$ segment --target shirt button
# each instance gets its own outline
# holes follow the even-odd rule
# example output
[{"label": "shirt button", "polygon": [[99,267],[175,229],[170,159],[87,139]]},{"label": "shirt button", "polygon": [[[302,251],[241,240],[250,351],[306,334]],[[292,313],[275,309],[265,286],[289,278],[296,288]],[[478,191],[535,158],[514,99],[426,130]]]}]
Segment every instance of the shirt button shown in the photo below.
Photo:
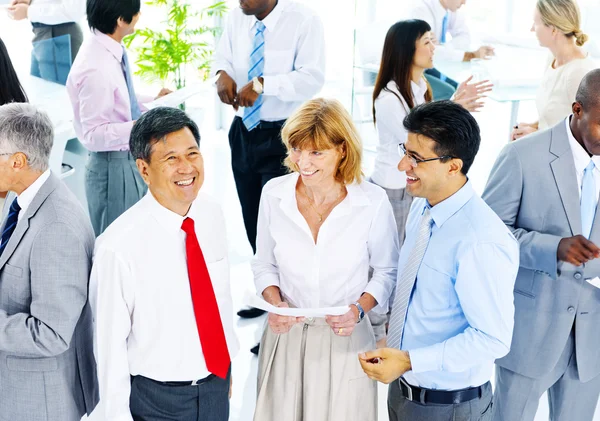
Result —
[{"label": "shirt button", "polygon": [[573,306],[569,306],[567,310],[569,313],[573,313],[575,312],[575,308]]},{"label": "shirt button", "polygon": [[574,277],[576,280],[580,280],[582,278],[582,274],[580,272],[576,272],[574,275]]}]

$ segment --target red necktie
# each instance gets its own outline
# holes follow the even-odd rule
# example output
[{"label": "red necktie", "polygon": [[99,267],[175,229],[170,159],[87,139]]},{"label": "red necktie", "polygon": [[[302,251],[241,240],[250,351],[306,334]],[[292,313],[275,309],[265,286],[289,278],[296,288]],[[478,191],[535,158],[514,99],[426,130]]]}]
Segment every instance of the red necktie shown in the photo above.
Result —
[{"label": "red necktie", "polygon": [[203,254],[196,236],[193,219],[188,217],[183,220],[182,229],[186,234],[186,249],[188,273],[193,304],[197,327],[206,365],[209,371],[220,378],[226,379],[230,364],[230,358],[218,306],[210,277]]}]

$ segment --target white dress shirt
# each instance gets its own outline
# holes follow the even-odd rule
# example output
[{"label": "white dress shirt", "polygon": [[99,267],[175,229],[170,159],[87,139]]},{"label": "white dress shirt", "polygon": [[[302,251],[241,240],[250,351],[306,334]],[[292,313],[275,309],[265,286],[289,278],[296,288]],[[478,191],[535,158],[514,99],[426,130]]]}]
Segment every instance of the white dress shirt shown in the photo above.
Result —
[{"label": "white dress shirt", "polygon": [[[408,105],[400,93],[395,82],[390,81],[374,102],[378,138],[377,153],[375,158],[374,169],[370,179],[378,185],[388,189],[400,189],[406,187],[406,177],[405,172],[400,172],[397,167],[401,157],[398,151],[398,144],[406,142],[408,134],[403,125],[403,120],[409,112]],[[411,82],[414,105],[416,106],[424,103],[427,90],[427,84],[423,78],[417,83]]]},{"label": "white dress shirt", "polygon": [[[456,12],[448,11],[448,20],[446,34],[446,43],[442,45],[436,45],[435,60],[458,61],[462,61],[465,53],[470,46],[471,41],[470,34],[464,14],[464,11],[459,9]],[[440,41],[442,36],[442,23],[447,11],[441,4],[439,0],[420,0],[414,7],[409,16],[412,19],[419,19],[429,23],[438,41]]]},{"label": "white dress shirt", "polygon": [[596,190],[596,201],[598,201],[600,194],[600,156],[595,155],[591,157],[589,155],[573,136],[570,126],[570,121],[571,117],[566,118],[565,122],[570,146],[573,155],[577,180],[579,197],[581,198],[582,185],[584,172],[591,159],[595,163],[595,168],[593,172]]},{"label": "white dress shirt", "polygon": [[[97,362],[100,393],[100,412],[107,421],[132,421],[129,407],[130,389],[130,375],[141,375],[159,381],[190,381],[208,376],[195,318],[186,261],[185,234],[181,227],[184,217],[174,213],[164,207],[149,193],[115,221],[97,240],[90,284],[90,301],[95,321],[95,353]],[[226,234],[223,214],[219,205],[201,193],[194,202],[187,215],[195,220],[195,229],[208,269],[219,308],[230,356],[233,360],[239,347],[233,326],[233,311],[231,299]]]},{"label": "white dress shirt", "polygon": [[72,22],[78,23],[85,17],[86,11],[86,0],[34,0],[29,7],[28,14],[30,22],[40,23],[48,25],[54,25]]},{"label": "white dress shirt", "polygon": [[18,221],[20,221],[37,194],[43,185],[48,179],[50,176],[51,172],[49,169],[41,174],[39,178],[26,189],[17,197],[17,202],[21,210],[18,215]]},{"label": "white dress shirt", "polygon": [[575,100],[577,90],[584,76],[590,71],[598,67],[596,62],[589,55],[582,59],[575,59],[557,68],[551,67],[554,60],[553,56],[550,58],[536,95],[536,105],[539,117],[539,129],[543,130],[554,126],[566,117],[572,113],[572,105]]},{"label": "white dress shirt", "polygon": [[[319,16],[306,6],[290,0],[279,0],[277,5],[263,21],[266,28],[264,32],[265,45],[264,50],[264,102],[260,112],[262,121],[277,121],[287,119],[294,110],[305,101],[310,99],[320,91],[324,84],[325,74],[325,45],[323,24]],[[223,70],[236,81],[238,91],[249,82],[248,75],[250,59],[255,32],[256,17],[244,15],[239,6],[231,12],[216,51],[213,73]],[[242,117],[244,108],[240,106],[237,115]]]},{"label": "white dress shirt", "polygon": [[[390,296],[395,285],[399,252],[397,229],[392,209],[384,189],[366,181],[347,185],[347,197],[334,208],[320,228],[316,244],[306,221],[298,209],[296,198],[297,172],[270,180],[262,190],[257,229],[257,251],[252,263],[257,293],[261,293],[269,286],[279,286],[283,297],[298,308],[323,307],[348,305],[358,300],[363,292],[371,294],[378,302],[377,312],[386,314]],[[369,281],[369,266],[374,269],[373,276]]]}]

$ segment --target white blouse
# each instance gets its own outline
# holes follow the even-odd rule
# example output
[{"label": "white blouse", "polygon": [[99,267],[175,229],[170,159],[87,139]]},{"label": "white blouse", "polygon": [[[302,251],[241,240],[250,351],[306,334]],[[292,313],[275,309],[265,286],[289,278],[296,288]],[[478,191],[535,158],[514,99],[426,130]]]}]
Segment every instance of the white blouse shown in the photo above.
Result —
[{"label": "white blouse", "polygon": [[595,61],[588,55],[586,58],[573,60],[555,69],[551,66],[554,60],[550,60],[536,95],[536,104],[539,116],[539,129],[543,130],[554,126],[564,119],[572,113],[572,105],[575,100],[577,90],[584,76],[590,71],[597,67]]},{"label": "white blouse", "polygon": [[[375,101],[376,128],[378,133],[378,142],[374,168],[371,178],[374,183],[388,189],[400,189],[406,187],[406,177],[404,172],[400,172],[397,167],[402,156],[398,153],[398,143],[406,142],[408,134],[403,125],[403,121],[409,111],[408,105],[400,93],[394,81],[390,81],[386,87],[389,91],[383,89]],[[412,92],[415,106],[419,105],[424,103],[427,90],[427,82],[422,78],[419,83],[411,82]]]},{"label": "white blouse", "polygon": [[[299,175],[295,173],[270,180],[263,189],[260,205],[257,230],[257,251],[252,263],[257,293],[261,293],[269,286],[279,286],[283,297],[298,308],[339,306],[348,305],[358,300],[363,292],[371,294],[379,304],[374,310],[381,314],[387,312],[389,299],[395,286],[399,249],[396,224],[391,205],[383,189],[367,181],[347,185],[347,197],[335,207],[321,226],[316,244],[306,221],[298,209],[296,198],[296,187]],[[369,281],[369,266],[375,270]]]}]

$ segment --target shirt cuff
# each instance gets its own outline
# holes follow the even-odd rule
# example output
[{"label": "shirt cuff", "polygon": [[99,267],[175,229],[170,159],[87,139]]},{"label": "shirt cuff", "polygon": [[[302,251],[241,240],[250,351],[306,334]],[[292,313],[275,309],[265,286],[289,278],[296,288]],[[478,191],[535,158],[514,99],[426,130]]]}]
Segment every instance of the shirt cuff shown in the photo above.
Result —
[{"label": "shirt cuff", "polygon": [[440,343],[431,346],[412,350],[408,350],[412,367],[411,371],[414,373],[420,373],[436,371],[443,371],[443,361],[444,343]]},{"label": "shirt cuff", "polygon": [[269,275],[264,275],[259,279],[255,279],[255,284],[257,293],[261,296],[264,290],[271,286],[279,287],[279,277],[275,274],[267,274]]},{"label": "shirt cuff", "polygon": [[384,287],[377,283],[370,281],[364,291],[364,293],[368,293],[376,299],[378,305],[371,310],[381,314],[385,314],[388,312],[389,296],[386,292]]},{"label": "shirt cuff", "polygon": [[280,88],[280,83],[279,76],[274,75],[270,76],[263,76],[264,81],[263,86],[263,94],[266,96],[277,96]]},{"label": "shirt cuff", "polygon": [[219,71],[223,71],[225,72],[233,79],[234,77],[233,72],[234,74],[233,69],[229,66],[221,63],[217,63],[213,68],[211,72],[212,76],[216,76]]}]

